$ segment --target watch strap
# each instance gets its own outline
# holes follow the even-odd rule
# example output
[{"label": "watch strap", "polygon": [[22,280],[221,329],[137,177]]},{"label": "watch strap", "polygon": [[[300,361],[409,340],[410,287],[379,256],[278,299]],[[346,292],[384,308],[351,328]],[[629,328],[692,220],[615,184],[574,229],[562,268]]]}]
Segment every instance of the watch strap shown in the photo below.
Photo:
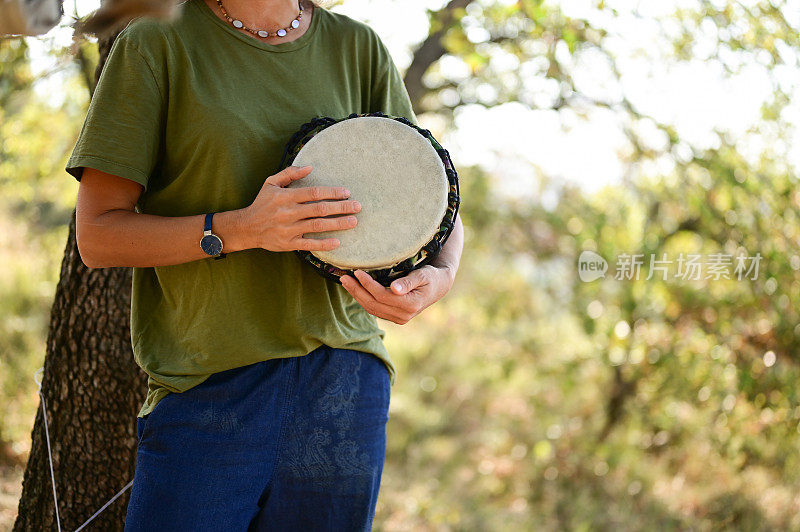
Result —
[{"label": "watch strap", "polygon": [[[208,232],[211,233],[213,215],[217,212],[210,212],[205,215],[204,224],[204,232]],[[212,257],[215,261],[216,260],[222,259],[226,257],[226,253],[221,252],[217,255]]]}]

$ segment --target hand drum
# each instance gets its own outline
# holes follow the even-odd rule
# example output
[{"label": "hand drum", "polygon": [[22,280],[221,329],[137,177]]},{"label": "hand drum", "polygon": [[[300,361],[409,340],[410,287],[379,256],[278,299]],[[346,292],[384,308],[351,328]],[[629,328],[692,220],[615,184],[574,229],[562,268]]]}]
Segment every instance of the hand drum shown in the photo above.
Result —
[{"label": "hand drum", "polygon": [[392,281],[433,260],[452,231],[460,200],[457,175],[448,154],[427,130],[419,128],[405,118],[388,116],[382,113],[352,114],[342,119],[316,118],[302,126],[287,144],[279,170],[291,165],[299,167],[311,165],[314,170],[306,177],[292,183],[288,187],[329,186],[345,186],[350,192],[350,199],[359,201],[362,210],[356,214],[358,225],[351,229],[306,234],[308,238],[337,238],[341,245],[330,251],[296,251],[298,255],[323,275],[338,282],[340,276],[361,268],[386,287]]}]

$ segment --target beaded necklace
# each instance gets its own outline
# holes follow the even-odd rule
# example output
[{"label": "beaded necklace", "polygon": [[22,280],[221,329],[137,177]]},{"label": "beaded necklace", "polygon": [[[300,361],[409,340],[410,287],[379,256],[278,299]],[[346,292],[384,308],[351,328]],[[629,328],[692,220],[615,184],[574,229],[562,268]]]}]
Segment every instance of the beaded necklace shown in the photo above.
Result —
[{"label": "beaded necklace", "polygon": [[264,38],[274,35],[279,37],[283,37],[287,35],[288,31],[299,28],[303,12],[303,7],[298,0],[299,14],[290,23],[287,27],[279,29],[272,33],[265,30],[259,30],[247,27],[241,20],[230,17],[220,0],[216,0],[225,19],[238,29],[243,29],[254,35]]}]

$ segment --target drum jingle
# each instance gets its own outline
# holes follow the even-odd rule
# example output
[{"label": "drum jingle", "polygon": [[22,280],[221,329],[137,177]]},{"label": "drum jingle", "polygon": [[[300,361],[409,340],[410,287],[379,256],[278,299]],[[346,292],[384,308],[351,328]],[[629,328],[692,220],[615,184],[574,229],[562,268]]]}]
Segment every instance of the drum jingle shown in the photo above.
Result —
[{"label": "drum jingle", "polygon": [[420,128],[405,118],[375,112],[362,114],[351,114],[344,118],[317,117],[302,125],[287,143],[278,171],[290,166],[313,166],[312,172],[302,179],[291,183],[288,187],[329,186],[345,186],[350,192],[350,199],[358,200],[362,207],[356,215],[359,224],[350,229],[306,234],[308,238],[337,238],[341,245],[330,251],[294,251],[321,275],[338,282],[341,275],[353,275],[354,270],[362,269],[386,287],[393,280],[429,263],[436,257],[452,231],[460,202],[458,176],[447,151],[436,140],[428,130]]}]

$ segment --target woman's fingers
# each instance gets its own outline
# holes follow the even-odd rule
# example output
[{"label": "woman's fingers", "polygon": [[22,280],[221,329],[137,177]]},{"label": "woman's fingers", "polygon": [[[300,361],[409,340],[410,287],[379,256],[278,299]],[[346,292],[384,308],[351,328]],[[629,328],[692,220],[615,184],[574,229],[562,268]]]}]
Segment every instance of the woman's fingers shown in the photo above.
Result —
[{"label": "woman's fingers", "polygon": [[398,297],[390,291],[390,290],[379,283],[363,270],[356,270],[354,273],[360,283],[373,297],[377,301],[388,304],[392,299]]},{"label": "woman's fingers", "polygon": [[345,201],[351,196],[346,187],[322,186],[287,188],[292,182],[302,179],[311,173],[312,166],[297,167],[290,166],[267,178],[257,197],[248,209],[252,214],[252,222],[264,233],[258,246],[268,250],[285,250],[289,249],[313,251],[329,251],[338,247],[341,242],[335,238],[304,238],[304,234],[351,229],[359,223],[354,214],[361,211],[361,205],[356,201]]},{"label": "woman's fingers", "polygon": [[333,238],[320,239],[314,238],[306,238],[301,236],[294,239],[293,243],[294,243],[293,249],[309,251],[330,251],[336,248],[340,245],[340,240]]},{"label": "woman's fingers", "polygon": [[310,187],[302,187],[287,189],[285,192],[290,200],[296,203],[302,203],[326,200],[341,200],[349,198],[350,192],[344,187],[322,186],[312,186]]},{"label": "woman's fingers", "polygon": [[328,218],[314,218],[302,220],[295,225],[298,233],[302,234],[329,231],[349,229],[357,226],[357,217],[352,216],[343,216]]},{"label": "woman's fingers", "polygon": [[312,170],[312,166],[298,167],[290,166],[277,173],[268,177],[264,182],[268,184],[280,187],[286,187],[292,182],[303,178],[310,174]]},{"label": "woman's fingers", "polygon": [[358,213],[361,209],[360,204],[356,201],[321,201],[321,202],[302,204],[297,207],[296,212],[298,221],[300,219]]},{"label": "woman's fingers", "polygon": [[375,316],[397,323],[403,322],[403,318],[397,314],[396,309],[377,300],[358,280],[358,279],[348,275],[339,277],[342,285],[366,311]]}]

